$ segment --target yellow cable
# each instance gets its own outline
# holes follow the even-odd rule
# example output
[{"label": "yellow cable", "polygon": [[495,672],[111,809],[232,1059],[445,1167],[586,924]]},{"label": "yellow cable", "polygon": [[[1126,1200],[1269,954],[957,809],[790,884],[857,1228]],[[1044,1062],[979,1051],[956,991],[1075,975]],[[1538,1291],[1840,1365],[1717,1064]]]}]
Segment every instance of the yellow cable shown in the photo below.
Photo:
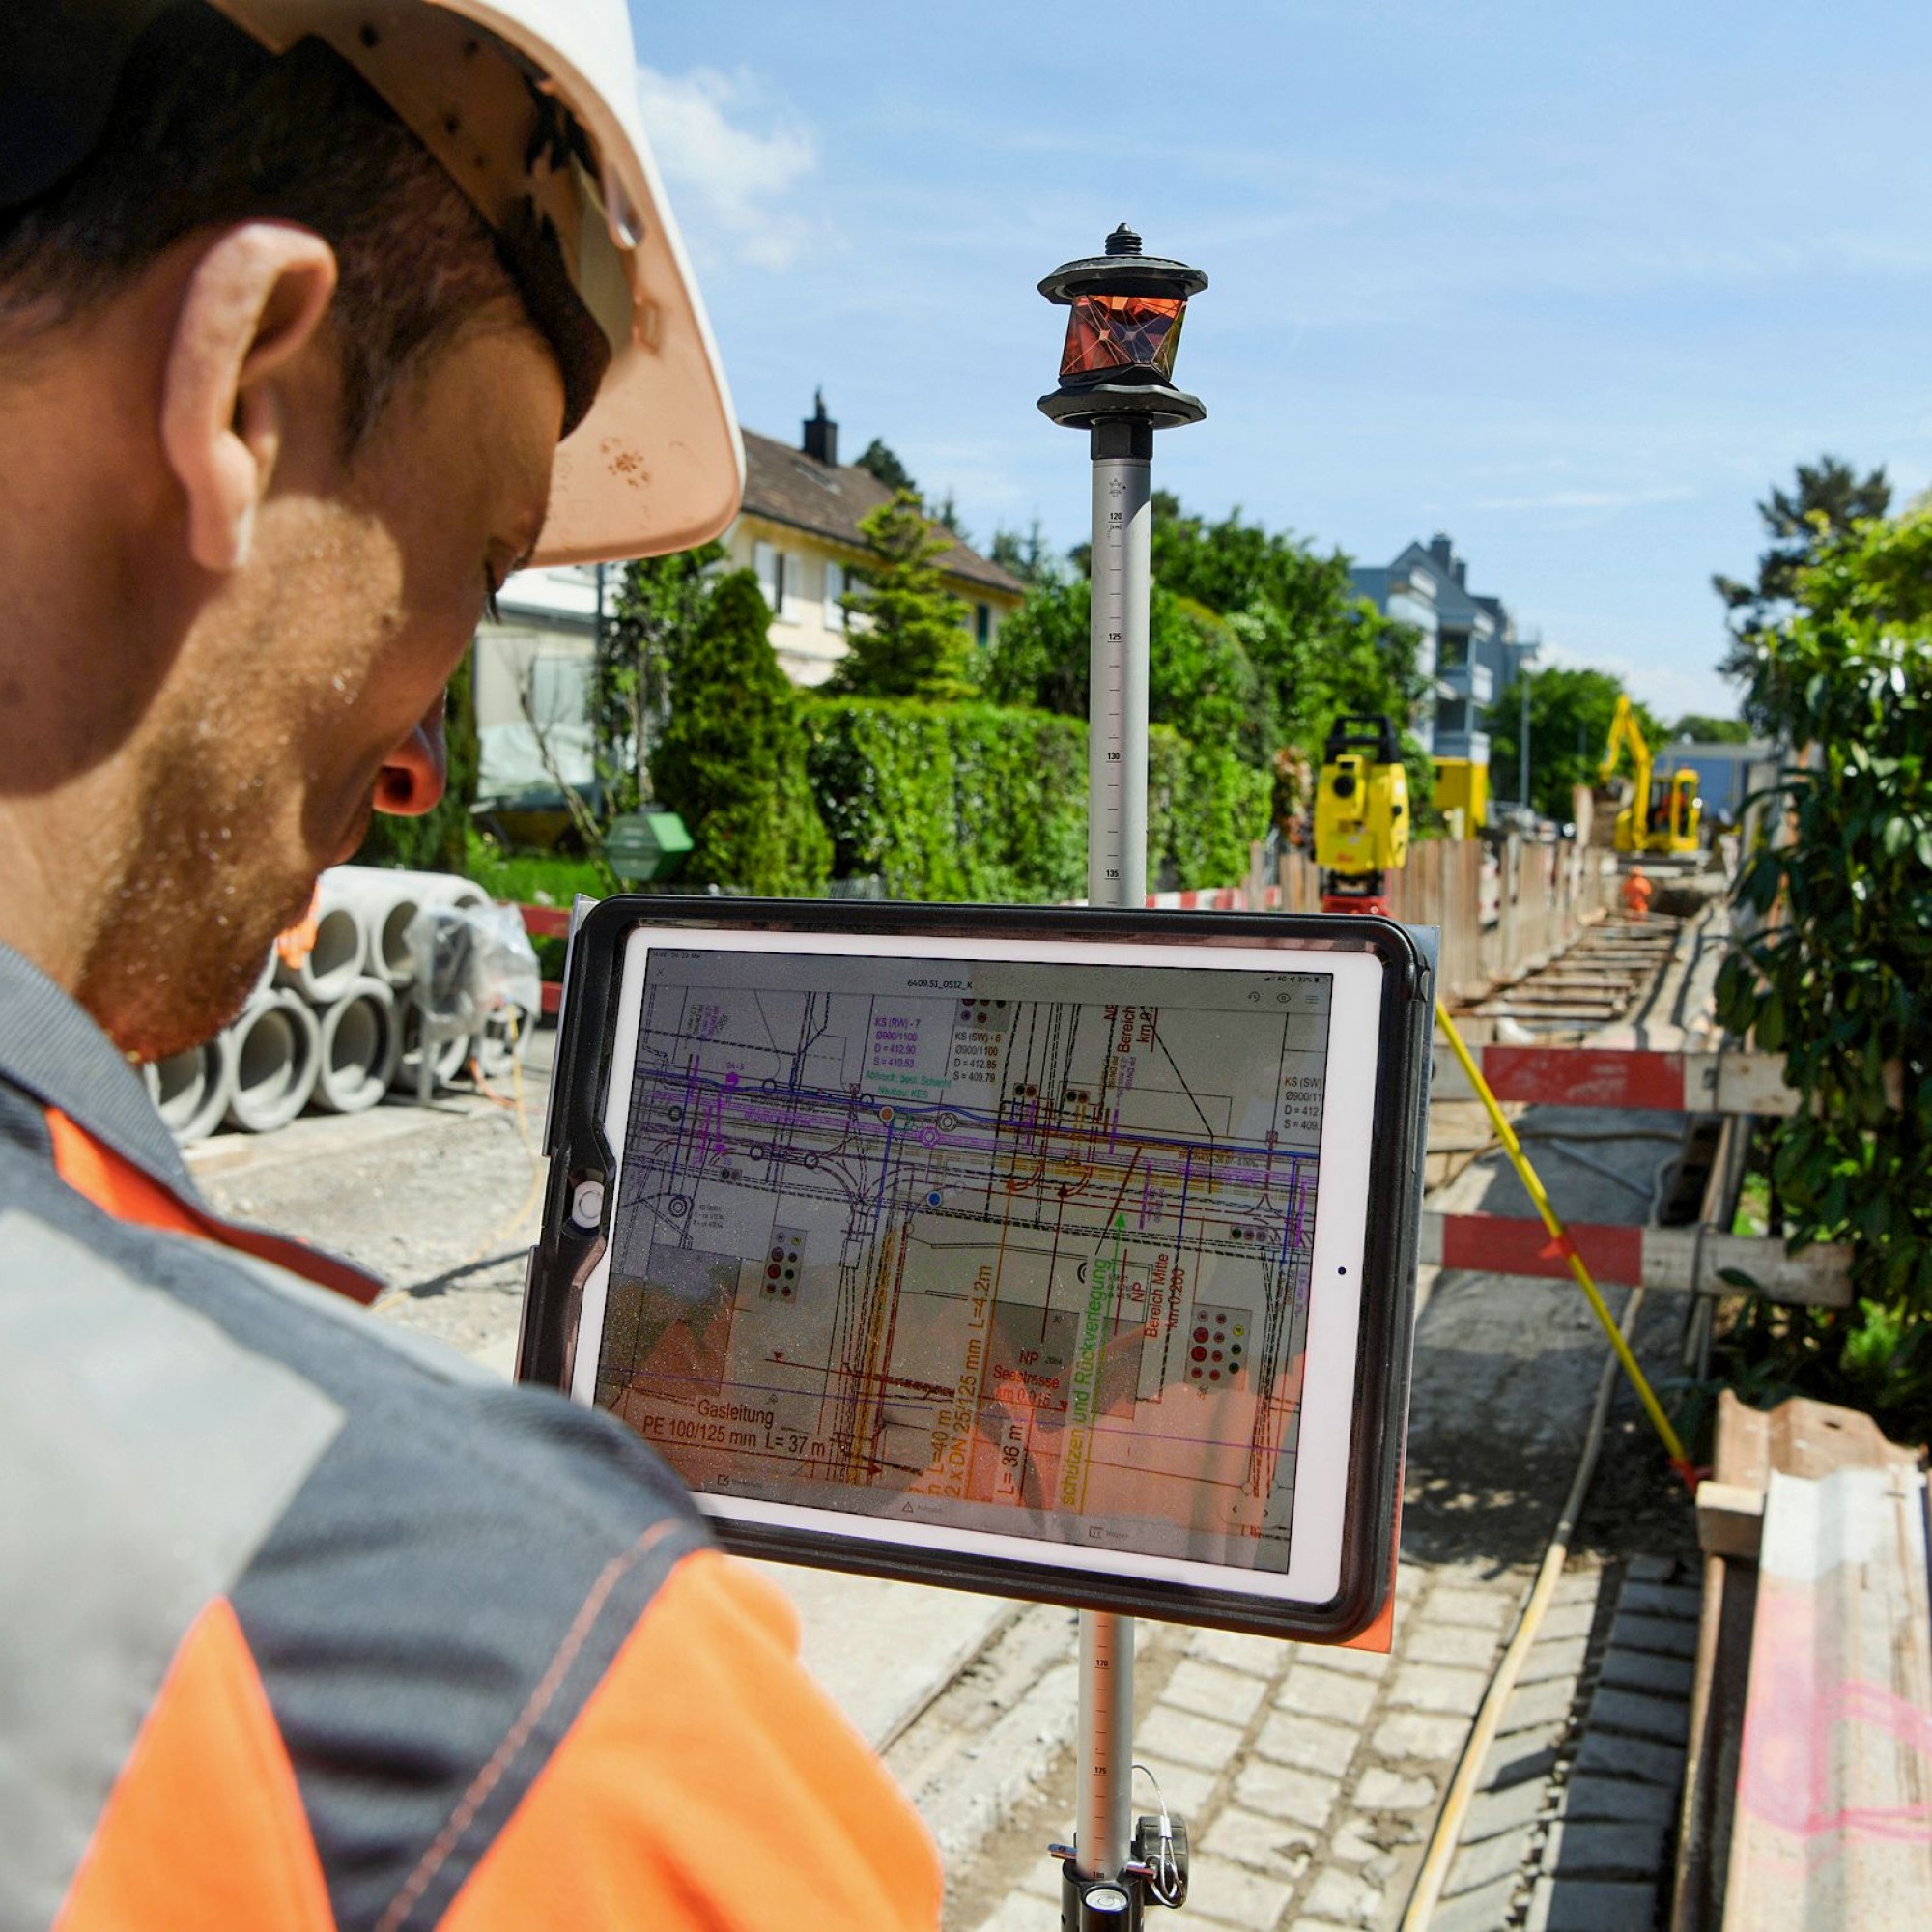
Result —
[{"label": "yellow cable", "polygon": [[1692,1480],[1689,1458],[1683,1444],[1606,1306],[1596,1284],[1502,1110],[1441,1001],[1436,1001],[1436,1019],[1489,1115],[1494,1131],[1551,1237],[1565,1257],[1571,1272],[1609,1340],[1618,1360],[1664,1445],[1672,1465],[1688,1482]]}]

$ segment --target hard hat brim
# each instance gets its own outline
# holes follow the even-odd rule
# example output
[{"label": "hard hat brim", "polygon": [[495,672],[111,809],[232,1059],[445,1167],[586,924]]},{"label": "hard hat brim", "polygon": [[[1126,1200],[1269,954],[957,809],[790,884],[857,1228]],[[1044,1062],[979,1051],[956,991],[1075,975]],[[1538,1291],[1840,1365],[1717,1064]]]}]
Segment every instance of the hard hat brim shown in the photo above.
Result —
[{"label": "hard hat brim", "polygon": [[279,53],[304,33],[320,33],[365,76],[475,201],[480,193],[471,171],[490,172],[480,147],[454,152],[458,116],[440,128],[420,98],[430,66],[397,66],[393,48],[378,56],[387,30],[413,43],[436,16],[483,28],[514,52],[581,126],[595,149],[603,207],[586,212],[609,232],[610,246],[579,246],[570,258],[588,275],[593,253],[621,262],[586,300],[607,324],[612,359],[585,413],[559,444],[548,516],[531,562],[553,564],[638,557],[689,548],[720,534],[738,513],[745,461],[727,385],[697,288],[642,128],[637,100],[637,61],[623,0],[213,0],[213,4]]}]

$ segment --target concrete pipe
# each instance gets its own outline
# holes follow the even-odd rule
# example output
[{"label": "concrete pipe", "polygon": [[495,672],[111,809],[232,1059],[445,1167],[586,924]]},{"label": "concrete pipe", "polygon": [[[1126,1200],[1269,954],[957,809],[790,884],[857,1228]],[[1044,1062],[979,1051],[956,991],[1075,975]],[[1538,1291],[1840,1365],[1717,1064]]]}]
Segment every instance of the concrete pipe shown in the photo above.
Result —
[{"label": "concrete pipe", "polygon": [[471,882],[452,875],[370,867],[342,867],[323,874],[324,897],[353,909],[365,928],[365,972],[399,990],[412,982],[415,969],[407,945],[407,930],[418,907],[425,903],[488,903],[488,895]]},{"label": "concrete pipe", "polygon": [[[421,1050],[421,1013],[412,1001],[402,1006],[399,1031],[401,1049],[390,1085],[393,1092],[413,1097],[417,1091]],[[472,1036],[462,1034],[438,1040],[432,1061],[433,1090],[450,1086],[460,1076],[469,1060],[474,1043]]]},{"label": "concrete pipe", "polygon": [[304,1109],[315,1088],[319,1065],[319,1027],[315,1014],[295,992],[281,989],[246,1009],[229,1031],[232,1078],[226,1117],[232,1125],[248,1132],[270,1132],[288,1124]]},{"label": "concrete pipe", "polygon": [[343,996],[363,974],[366,946],[364,923],[355,909],[330,891],[326,873],[317,912],[315,942],[307,957],[296,968],[280,965],[276,977],[277,987],[296,992],[318,1008],[326,1008]]},{"label": "concrete pipe", "polygon": [[206,1138],[221,1122],[227,1109],[232,1072],[227,1035],[142,1067],[143,1077],[156,1108],[179,1144],[188,1145]]},{"label": "concrete pipe", "polygon": [[378,1104],[387,1092],[401,1055],[394,994],[383,980],[367,977],[353,983],[349,991],[321,1013],[319,1022],[318,1069],[312,1104],[321,1111],[346,1114],[361,1112]]}]

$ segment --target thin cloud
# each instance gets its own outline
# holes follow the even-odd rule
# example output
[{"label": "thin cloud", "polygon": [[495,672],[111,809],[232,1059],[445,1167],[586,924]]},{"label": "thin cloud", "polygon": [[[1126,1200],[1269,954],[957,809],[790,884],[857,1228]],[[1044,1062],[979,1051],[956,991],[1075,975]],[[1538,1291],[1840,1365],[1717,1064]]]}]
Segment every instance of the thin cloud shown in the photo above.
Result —
[{"label": "thin cloud", "polygon": [[1689,485],[1669,485],[1633,491],[1563,489],[1534,495],[1480,498],[1473,507],[1485,511],[1585,511],[1604,512],[1690,499],[1696,494]]},{"label": "thin cloud", "polygon": [[675,77],[640,65],[638,79],[643,120],[687,234],[700,251],[715,251],[762,269],[782,270],[795,261],[813,238],[816,224],[793,204],[794,190],[818,168],[818,148],[810,128],[786,109],[770,105],[753,76],[700,68]]}]

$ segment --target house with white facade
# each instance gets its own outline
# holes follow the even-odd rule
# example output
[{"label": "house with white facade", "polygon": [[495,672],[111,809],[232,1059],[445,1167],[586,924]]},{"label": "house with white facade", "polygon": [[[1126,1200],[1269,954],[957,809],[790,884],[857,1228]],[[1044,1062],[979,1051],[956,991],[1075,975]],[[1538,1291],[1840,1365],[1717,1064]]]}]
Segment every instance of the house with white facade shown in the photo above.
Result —
[{"label": "house with white facade", "polygon": [[[622,564],[532,569],[513,576],[497,596],[497,618],[479,627],[474,649],[475,705],[481,744],[478,801],[531,797],[591,782],[593,767],[588,697],[597,640],[614,604]],[[838,428],[819,398],[796,446],[744,430],[747,476],[741,514],[724,537],[730,566],[753,569],[773,612],[769,636],[780,664],[799,686],[816,686],[829,677],[847,648],[847,598],[870,553],[860,522],[893,496],[869,471],[838,462]],[[1021,581],[955,538],[937,563],[946,584],[965,602],[968,629],[982,648],[1026,594]]]}]

